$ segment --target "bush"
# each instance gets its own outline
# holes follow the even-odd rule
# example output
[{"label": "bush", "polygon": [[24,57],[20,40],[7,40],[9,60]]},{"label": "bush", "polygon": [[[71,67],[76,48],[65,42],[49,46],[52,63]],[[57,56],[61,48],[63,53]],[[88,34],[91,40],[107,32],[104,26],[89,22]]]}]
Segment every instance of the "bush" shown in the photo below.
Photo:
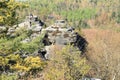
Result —
[{"label": "bush", "polygon": [[42,70],[45,66],[46,64],[38,57],[34,57],[30,56],[28,57],[24,59],[23,58],[21,62],[18,60],[17,64],[16,64],[12,66],[11,65],[11,69],[18,71],[22,71],[23,73],[23,71],[27,72],[35,69],[41,69]]},{"label": "bush", "polygon": [[45,76],[44,79],[46,80],[50,79],[51,80],[77,80],[82,79],[83,76],[86,75],[90,68],[90,67],[87,63],[86,65],[86,60],[85,58],[81,58],[80,56],[80,52],[73,47],[72,46],[68,46],[66,47],[62,48],[64,49],[56,50],[55,48],[55,52],[53,56],[52,57],[51,61],[48,62],[48,67],[45,73],[44,72]]},{"label": "bush", "polygon": [[86,8],[82,8],[84,9],[80,9],[69,11],[62,11],[61,13],[65,18],[67,14],[67,18],[69,21],[73,20],[77,20],[75,21],[80,20],[84,20],[89,19],[95,16],[96,12],[96,10],[94,9]]},{"label": "bush", "polygon": [[[21,41],[25,39],[25,38],[29,36],[27,34],[25,31],[24,33],[15,38],[1,38],[0,41],[0,63],[1,61],[0,66],[3,68],[0,70],[4,71],[9,70],[10,72],[13,71],[11,72],[18,71],[16,72],[20,71],[24,71],[27,72],[32,70],[33,72],[35,68],[36,69],[43,69],[44,65],[47,65],[43,63],[39,57],[35,57],[35,56],[33,57],[28,55],[28,57],[24,59],[25,58],[23,58],[20,56],[26,53],[26,52],[30,54],[31,54],[35,51],[43,47],[43,45],[41,41],[44,35],[45,34],[42,34],[31,41],[32,42],[26,43],[21,43]],[[8,68],[5,67],[7,66]]]},{"label": "bush", "polygon": [[2,74],[0,76],[0,80],[17,80],[18,78],[19,77],[15,74],[10,75]]}]

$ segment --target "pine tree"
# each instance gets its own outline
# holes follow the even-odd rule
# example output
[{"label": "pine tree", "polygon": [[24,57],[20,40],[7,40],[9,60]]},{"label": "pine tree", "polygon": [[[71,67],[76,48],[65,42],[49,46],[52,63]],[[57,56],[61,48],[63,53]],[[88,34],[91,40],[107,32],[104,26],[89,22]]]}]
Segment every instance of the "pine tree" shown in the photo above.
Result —
[{"label": "pine tree", "polygon": [[17,2],[14,0],[0,0],[0,25],[11,26],[17,23],[18,19],[16,11],[18,9],[21,7],[26,6],[22,4],[23,3]]}]

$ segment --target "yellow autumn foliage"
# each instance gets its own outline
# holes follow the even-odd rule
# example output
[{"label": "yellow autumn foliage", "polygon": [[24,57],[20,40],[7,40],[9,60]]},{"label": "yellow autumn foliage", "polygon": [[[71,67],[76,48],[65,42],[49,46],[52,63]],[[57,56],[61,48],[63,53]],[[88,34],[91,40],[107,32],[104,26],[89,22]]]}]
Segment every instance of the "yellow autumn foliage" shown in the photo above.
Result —
[{"label": "yellow autumn foliage", "polygon": [[19,63],[15,64],[17,65],[11,66],[11,69],[19,71],[29,71],[30,69],[28,67],[24,66]]},{"label": "yellow autumn foliage", "polygon": [[0,65],[6,65],[8,63],[8,59],[0,56]]},{"label": "yellow autumn foliage", "polygon": [[43,79],[48,80],[78,80],[80,79],[88,73],[91,67],[90,67],[85,58],[80,57],[80,51],[79,51],[75,48],[72,46],[68,45],[67,47],[63,47],[63,48],[59,50],[55,50],[55,54],[54,54],[52,59],[51,60],[50,62],[49,60],[48,67],[45,73],[44,72],[45,78]]},{"label": "yellow autumn foliage", "polygon": [[11,26],[17,23],[18,18],[16,17],[17,15],[16,10],[22,7],[23,8],[28,6],[26,5],[25,5],[22,3],[18,2],[14,0],[10,0],[6,1],[7,0],[1,0],[0,3],[1,7],[0,8],[0,25],[4,25]]},{"label": "yellow autumn foliage", "polygon": [[3,22],[3,18],[4,17],[0,16],[0,23]]},{"label": "yellow autumn foliage", "polygon": [[41,67],[43,62],[41,61],[39,57],[33,57],[31,56],[27,58],[23,61],[25,61],[25,65],[31,69],[32,68],[40,68]]},{"label": "yellow autumn foliage", "polygon": [[30,57],[28,57],[21,61],[23,62],[18,61],[20,60],[17,60],[17,64],[16,64],[12,66],[11,67],[12,70],[21,71],[29,71],[33,69],[43,69],[45,66],[46,65],[45,62],[41,61],[42,60],[38,57],[28,56]]}]

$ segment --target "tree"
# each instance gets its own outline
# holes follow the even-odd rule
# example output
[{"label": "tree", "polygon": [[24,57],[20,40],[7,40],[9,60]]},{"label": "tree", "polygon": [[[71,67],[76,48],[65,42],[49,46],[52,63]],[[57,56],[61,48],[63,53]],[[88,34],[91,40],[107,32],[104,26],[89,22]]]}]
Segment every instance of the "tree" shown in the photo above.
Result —
[{"label": "tree", "polygon": [[18,17],[16,11],[18,9],[21,7],[25,7],[25,5],[21,4],[23,3],[17,2],[14,0],[1,0],[0,3],[0,25],[11,26],[17,23],[18,19]]},{"label": "tree", "polygon": [[99,78],[103,80],[119,80],[120,78],[120,54],[119,56],[120,48],[120,43],[119,45],[120,39],[120,33],[112,31],[107,32],[103,31],[99,31],[93,34],[98,34],[94,36],[96,36],[94,40],[93,38],[93,41],[88,38],[89,45],[88,53],[86,54],[87,56],[88,61],[91,63],[92,68],[90,72],[90,76],[93,77]]},{"label": "tree", "polygon": [[86,75],[90,69],[90,67],[87,63],[86,65],[86,60],[85,58],[81,58],[80,56],[80,52],[73,47],[68,45],[68,46],[63,48],[62,51],[59,47],[55,48],[57,47],[54,47],[55,51],[55,54],[54,52],[50,55],[52,55],[50,61],[48,63],[48,67],[45,71],[43,75],[44,75],[44,79],[47,80],[77,80],[82,79],[82,77]]}]

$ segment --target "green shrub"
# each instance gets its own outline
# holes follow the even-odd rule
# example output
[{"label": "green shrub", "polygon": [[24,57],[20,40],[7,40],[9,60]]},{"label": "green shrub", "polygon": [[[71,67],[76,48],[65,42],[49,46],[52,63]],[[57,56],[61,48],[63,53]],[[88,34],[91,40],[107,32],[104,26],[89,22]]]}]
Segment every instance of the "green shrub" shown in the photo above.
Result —
[{"label": "green shrub", "polygon": [[[30,54],[31,54],[35,51],[43,47],[43,43],[42,45],[41,41],[44,36],[44,33],[34,39],[31,40],[33,41],[26,43],[22,43],[21,41],[25,39],[27,36],[28,38],[28,34],[29,33],[25,32],[24,33],[15,38],[1,38],[0,41],[0,66],[4,67],[3,68],[3,70],[5,70],[5,66],[6,66],[10,67],[10,71],[14,72],[15,71],[25,71],[27,72],[33,69],[34,72],[34,69],[40,69],[38,68],[42,69],[44,65],[47,65],[43,63],[45,62],[41,62],[43,61],[38,57],[32,57],[32,56],[25,59],[23,58],[21,58],[21,54],[24,54],[27,52]],[[9,64],[9,62],[10,60],[15,61],[15,64],[13,65]],[[29,64],[28,61],[28,59],[32,61]],[[24,51],[21,53],[20,50]],[[15,54],[13,53],[18,52]],[[33,64],[36,63],[36,65]],[[29,66],[28,68],[28,63],[29,65]],[[37,65],[38,64],[40,65]]]},{"label": "green shrub", "polygon": [[68,46],[63,48],[62,50],[61,48],[59,52],[59,50],[55,51],[54,55],[52,57],[54,58],[50,59],[52,60],[48,62],[49,64],[47,70],[46,70],[44,79],[47,80],[47,79],[54,80],[77,80],[82,79],[83,76],[87,74],[90,69],[90,66],[86,63],[86,59],[85,58],[81,58],[80,56],[80,52],[76,49],[73,47],[68,45]]},{"label": "green shrub", "polygon": [[64,17],[66,17],[67,14],[67,19],[70,20],[84,20],[92,18],[94,15],[95,17],[96,11],[95,9],[86,8],[84,9],[80,9],[69,11],[63,11],[61,12]]},{"label": "green shrub", "polygon": [[1,74],[0,76],[0,80],[17,80],[18,78],[17,74],[8,75],[4,74]]},{"label": "green shrub", "polygon": [[[28,43],[22,43],[21,48],[24,51],[28,52],[28,53],[31,53],[34,52],[36,50],[40,49],[39,49],[44,47],[42,41],[44,34],[41,34],[40,36],[37,37],[38,37],[32,40],[31,42],[28,42]],[[42,36],[41,36],[42,35]]]}]

